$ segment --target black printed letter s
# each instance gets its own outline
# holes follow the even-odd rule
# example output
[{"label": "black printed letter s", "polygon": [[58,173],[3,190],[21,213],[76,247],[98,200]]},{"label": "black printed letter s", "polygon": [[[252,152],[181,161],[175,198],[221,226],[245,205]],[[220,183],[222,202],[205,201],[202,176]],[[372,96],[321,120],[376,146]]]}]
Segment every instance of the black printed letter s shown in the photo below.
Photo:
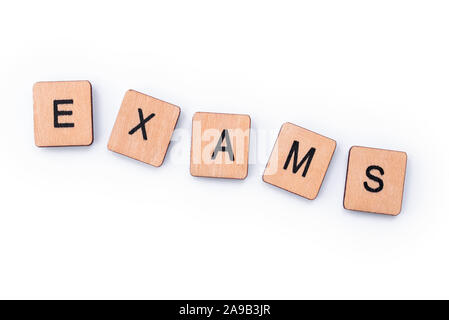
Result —
[{"label": "black printed letter s", "polygon": [[366,190],[373,193],[377,193],[383,190],[384,184],[384,183],[382,179],[372,174],[371,171],[375,170],[379,171],[380,175],[382,176],[384,175],[384,171],[381,167],[372,165],[374,166],[369,166],[366,170],[366,175],[369,179],[374,181],[378,183],[379,184],[377,188],[371,188],[365,180],[364,185],[364,186]]}]

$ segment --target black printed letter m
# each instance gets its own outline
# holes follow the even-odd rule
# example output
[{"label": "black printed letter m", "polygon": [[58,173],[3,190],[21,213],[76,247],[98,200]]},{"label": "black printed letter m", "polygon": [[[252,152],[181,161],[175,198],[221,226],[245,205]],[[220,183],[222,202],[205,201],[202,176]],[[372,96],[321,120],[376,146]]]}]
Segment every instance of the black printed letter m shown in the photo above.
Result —
[{"label": "black printed letter m", "polygon": [[306,177],[308,171],[312,160],[314,156],[316,149],[312,147],[307,153],[301,160],[298,164],[299,142],[295,140],[293,143],[285,163],[283,169],[286,171],[293,156],[293,166],[292,171],[295,175],[301,167],[302,167],[304,163],[306,163],[302,175],[302,177]]}]

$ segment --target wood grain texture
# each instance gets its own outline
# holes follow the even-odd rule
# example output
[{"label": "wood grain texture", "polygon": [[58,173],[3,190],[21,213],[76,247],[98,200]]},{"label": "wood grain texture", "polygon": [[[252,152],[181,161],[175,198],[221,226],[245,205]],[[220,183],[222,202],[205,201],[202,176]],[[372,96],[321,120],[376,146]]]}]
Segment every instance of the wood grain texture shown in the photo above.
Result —
[{"label": "wood grain texture", "polygon": [[[212,113],[198,112],[194,114],[192,121],[192,135],[190,172],[194,176],[239,179],[246,179],[248,172],[248,164],[249,142],[251,120],[248,115],[234,114]],[[219,143],[224,147],[228,147],[226,140],[222,141],[221,136],[225,129],[228,135],[231,146],[234,159],[231,159],[229,152],[218,151],[216,157],[212,160],[215,149]]]},{"label": "wood grain texture", "polygon": [[[311,200],[315,199],[318,194],[336,147],[336,141],[290,123],[285,123],[281,128],[278,137],[263,175],[263,181],[296,194]],[[298,141],[297,163],[299,164],[303,158],[308,159],[307,155],[311,148],[316,149],[310,161],[310,164],[306,172],[307,160],[306,160],[296,173],[293,171],[294,161],[293,155],[288,162],[288,159],[295,141]],[[286,169],[283,167],[288,163]],[[303,176],[306,171],[305,177]]]},{"label": "wood grain texture", "polygon": [[[92,144],[93,140],[92,107],[92,88],[89,81],[57,81],[53,82],[37,82],[33,87],[34,115],[34,128],[35,144],[40,147],[61,146],[86,146]],[[57,101],[57,110],[62,113],[67,112],[71,112],[71,114],[57,115],[57,120],[59,127],[55,125],[55,101]],[[70,124],[74,126],[70,127],[63,127]],[[67,101],[72,101],[68,104]],[[64,101],[67,103],[60,103]]]},{"label": "wood grain texture", "polygon": [[[128,90],[125,95],[122,103],[108,143],[108,149],[115,152],[157,167],[161,166],[164,160],[170,141],[172,135],[177,123],[180,113],[180,108],[177,106],[133,90]],[[140,108],[144,119],[154,114],[151,119],[144,123],[145,134],[142,127],[135,129],[134,133],[130,134],[130,131],[141,123],[139,115]]]},{"label": "wood grain texture", "polygon": [[[405,152],[354,146],[349,153],[345,192],[344,199],[344,209],[392,215],[398,215],[401,211],[406,169],[407,155]],[[374,177],[370,178],[367,171]]]}]

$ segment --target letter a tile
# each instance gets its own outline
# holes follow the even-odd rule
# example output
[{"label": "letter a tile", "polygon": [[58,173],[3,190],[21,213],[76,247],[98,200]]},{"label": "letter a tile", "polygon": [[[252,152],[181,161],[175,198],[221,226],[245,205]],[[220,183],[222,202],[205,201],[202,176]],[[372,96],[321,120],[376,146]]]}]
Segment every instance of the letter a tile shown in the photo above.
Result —
[{"label": "letter a tile", "polygon": [[407,154],[403,152],[371,148],[354,146],[349,153],[344,202],[344,208],[351,210],[378,213],[390,215],[398,215],[401,211],[407,159]]},{"label": "letter a tile", "polygon": [[128,90],[125,95],[109,140],[108,149],[121,154],[157,167],[161,166],[163,162],[174,130],[180,114],[180,109],[179,107],[133,90]]},{"label": "letter a tile", "polygon": [[336,141],[290,123],[285,123],[281,128],[278,137],[263,175],[263,181],[311,200],[316,198],[335,150],[336,146]]},{"label": "letter a tile", "polygon": [[34,124],[35,144],[40,147],[61,146],[85,146],[90,145],[93,141],[92,110],[92,91],[90,81],[56,81],[54,82],[39,82],[34,85],[33,89],[34,111]]},{"label": "letter a tile", "polygon": [[192,124],[192,137],[190,173],[194,176],[224,178],[242,179],[246,178],[248,171],[249,138],[251,118],[247,115],[198,112],[194,114]]}]

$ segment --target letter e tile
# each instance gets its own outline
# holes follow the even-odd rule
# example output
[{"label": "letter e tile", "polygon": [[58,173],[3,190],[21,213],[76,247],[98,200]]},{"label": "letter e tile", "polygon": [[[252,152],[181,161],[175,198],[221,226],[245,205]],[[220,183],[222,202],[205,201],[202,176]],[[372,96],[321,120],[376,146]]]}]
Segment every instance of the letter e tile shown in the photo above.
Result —
[{"label": "letter e tile", "polygon": [[33,88],[34,112],[34,126],[35,144],[40,147],[61,146],[85,146],[90,145],[93,141],[92,108],[92,89],[89,81],[56,81],[52,82],[37,82]]}]

